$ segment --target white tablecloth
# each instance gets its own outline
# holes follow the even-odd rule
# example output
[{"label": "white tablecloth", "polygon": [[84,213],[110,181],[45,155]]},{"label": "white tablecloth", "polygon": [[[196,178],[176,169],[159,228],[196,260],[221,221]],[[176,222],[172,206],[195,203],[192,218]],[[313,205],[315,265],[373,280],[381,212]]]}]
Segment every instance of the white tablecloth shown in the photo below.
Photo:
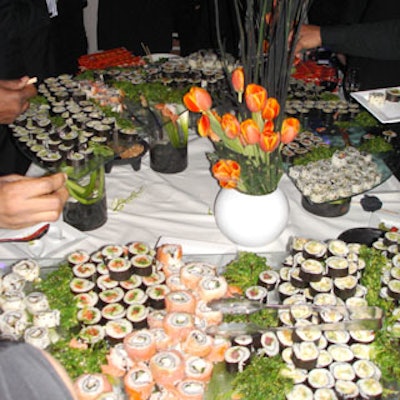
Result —
[{"label": "white tablecloth", "polygon": [[[162,174],[152,171],[148,154],[144,156],[140,171],[134,171],[131,166],[114,166],[111,172],[106,175],[106,187],[108,203],[108,221],[99,229],[88,232],[81,232],[72,228],[61,220],[54,224],[51,232],[36,243],[0,244],[0,259],[12,259],[30,256],[39,257],[64,258],[71,250],[82,249],[93,251],[106,244],[123,244],[133,241],[143,241],[153,246],[160,242],[181,243],[185,254],[208,254],[235,253],[239,248],[223,236],[216,225],[212,212],[214,200],[219,189],[217,182],[210,176],[209,165],[205,153],[212,150],[210,142],[193,134],[190,138],[188,148],[188,168],[183,172],[175,174]],[[355,227],[376,226],[379,221],[400,225],[400,183],[394,176],[375,189],[383,203],[383,210],[371,214],[364,211],[360,205],[361,195],[353,198],[350,211],[342,217],[332,218],[319,217],[305,211],[301,204],[301,195],[290,180],[285,175],[280,182],[280,186],[288,197],[290,205],[290,217],[287,227],[278,239],[262,248],[254,249],[245,249],[264,253],[285,251],[292,236],[300,236],[324,240],[337,237],[344,230]],[[126,205],[121,212],[112,211],[111,207],[115,199],[128,197],[134,191],[140,194]],[[40,175],[40,170],[35,166],[30,169],[30,175]],[[0,236],[11,236],[14,232],[2,230]]]}]

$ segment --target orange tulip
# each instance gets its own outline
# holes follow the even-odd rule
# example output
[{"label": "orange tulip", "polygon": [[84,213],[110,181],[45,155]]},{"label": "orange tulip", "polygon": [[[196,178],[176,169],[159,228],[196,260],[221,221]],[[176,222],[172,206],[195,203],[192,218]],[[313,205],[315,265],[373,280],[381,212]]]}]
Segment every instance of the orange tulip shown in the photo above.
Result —
[{"label": "orange tulip", "polygon": [[266,100],[266,104],[262,111],[262,115],[263,119],[268,120],[272,120],[276,118],[279,115],[280,111],[280,106],[276,98],[270,97]]},{"label": "orange tulip", "polygon": [[272,152],[278,147],[279,143],[279,134],[275,132],[272,132],[267,130],[263,130],[260,137],[260,146],[263,151],[268,152]]},{"label": "orange tulip", "polygon": [[281,139],[282,143],[286,144],[292,142],[298,133],[300,129],[300,121],[296,118],[291,117],[286,119],[285,119],[282,124],[281,133]]},{"label": "orange tulip", "polygon": [[238,93],[243,93],[244,91],[244,72],[243,67],[237,67],[232,73],[232,83],[234,90]]},{"label": "orange tulip", "polygon": [[241,130],[241,137],[244,145],[245,144],[254,144],[258,143],[260,136],[260,131],[257,124],[254,120],[250,119],[247,119],[240,124]]},{"label": "orange tulip", "polygon": [[274,130],[275,125],[273,121],[269,120],[267,120],[264,124],[263,131],[266,131],[273,132]]},{"label": "orange tulip", "polygon": [[183,98],[183,101],[188,110],[195,112],[204,112],[210,110],[212,103],[212,99],[209,93],[204,89],[200,87],[191,87],[190,91],[185,94]]},{"label": "orange tulip", "polygon": [[233,114],[227,113],[222,116],[221,122],[221,126],[225,133],[228,138],[233,139],[240,135],[240,124],[238,120]]},{"label": "orange tulip", "polygon": [[254,84],[250,84],[246,86],[245,95],[245,99],[247,107],[251,112],[257,112],[262,111],[265,106],[267,98],[267,92],[265,88],[259,85]]},{"label": "orange tulip", "polygon": [[214,164],[212,168],[212,172],[214,176],[218,181],[221,187],[228,188],[235,188],[239,179],[240,175],[240,165],[236,161],[230,160],[221,159]]},{"label": "orange tulip", "polygon": [[213,141],[216,142],[220,141],[220,137],[212,130],[210,120],[208,116],[204,114],[198,119],[197,124],[198,132],[200,136],[209,138]]}]

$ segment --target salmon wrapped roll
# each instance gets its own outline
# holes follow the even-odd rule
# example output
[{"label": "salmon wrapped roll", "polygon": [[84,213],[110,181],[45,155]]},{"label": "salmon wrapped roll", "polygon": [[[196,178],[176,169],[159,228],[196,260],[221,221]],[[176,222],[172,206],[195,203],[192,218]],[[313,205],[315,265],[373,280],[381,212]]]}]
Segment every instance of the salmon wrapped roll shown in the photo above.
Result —
[{"label": "salmon wrapped roll", "polygon": [[194,315],[187,313],[182,313],[175,312],[171,313],[168,313],[164,319],[163,323],[163,327],[166,333],[173,339],[175,343],[186,339],[189,334],[194,328]]},{"label": "salmon wrapped roll", "polygon": [[177,244],[163,244],[156,249],[156,260],[164,266],[178,266],[179,268],[182,264],[182,256],[183,252],[182,250],[182,246]]},{"label": "salmon wrapped roll", "polygon": [[224,361],[225,353],[231,346],[231,343],[229,339],[225,337],[219,335],[214,337],[213,344],[212,349],[211,347],[211,352],[208,354],[207,359],[208,360],[215,363]]},{"label": "salmon wrapped roll", "polygon": [[191,331],[186,340],[182,344],[182,350],[186,353],[193,356],[204,357],[208,355],[211,351],[213,343],[213,339],[202,331],[197,329]]},{"label": "salmon wrapped roll", "polygon": [[192,380],[186,379],[188,380],[184,380],[177,385],[176,390],[177,395],[179,400],[202,400],[204,397],[206,388],[204,383],[199,381]]},{"label": "salmon wrapped roll", "polygon": [[190,313],[194,314],[196,307],[196,300],[194,296],[191,291],[185,290],[179,291],[174,291],[167,294],[165,298],[165,307],[168,312],[183,312]]},{"label": "salmon wrapped roll", "polygon": [[201,279],[199,283],[197,291],[201,299],[207,303],[221,298],[225,296],[229,287],[225,278],[221,276],[208,276]]},{"label": "salmon wrapped roll", "polygon": [[184,378],[185,372],[185,363],[181,353],[175,350],[166,351],[160,352],[154,355],[149,362],[149,366],[152,373],[155,381],[158,386],[164,387],[168,389],[172,388],[179,382]]},{"label": "salmon wrapped roll", "polygon": [[207,276],[216,276],[216,267],[210,264],[199,262],[192,262],[185,265],[181,268],[180,274],[181,280],[188,289],[196,290],[201,279]]},{"label": "salmon wrapped roll", "polygon": [[149,330],[145,329],[140,329],[142,330],[135,331],[125,337],[123,342],[124,348],[131,359],[135,361],[148,361],[157,351],[155,342],[154,337]]},{"label": "salmon wrapped roll", "polygon": [[187,358],[185,365],[185,375],[187,379],[196,381],[207,382],[211,379],[211,377],[213,370],[213,363],[203,358],[195,356]]},{"label": "salmon wrapped roll", "polygon": [[138,363],[130,369],[127,373],[124,378],[124,382],[125,390],[129,397],[129,400],[145,400],[149,398],[154,388],[155,384],[150,368],[146,364],[142,363]]},{"label": "salmon wrapped roll", "polygon": [[173,342],[172,338],[168,335],[167,334],[163,328],[156,328],[150,330],[151,334],[153,335],[157,350],[158,351],[168,350],[168,349],[172,347],[173,343]]},{"label": "salmon wrapped roll", "polygon": [[205,321],[206,326],[219,325],[223,320],[223,315],[221,311],[214,310],[209,307],[206,302],[205,302],[201,300],[197,302],[197,304],[195,312],[196,316]]}]

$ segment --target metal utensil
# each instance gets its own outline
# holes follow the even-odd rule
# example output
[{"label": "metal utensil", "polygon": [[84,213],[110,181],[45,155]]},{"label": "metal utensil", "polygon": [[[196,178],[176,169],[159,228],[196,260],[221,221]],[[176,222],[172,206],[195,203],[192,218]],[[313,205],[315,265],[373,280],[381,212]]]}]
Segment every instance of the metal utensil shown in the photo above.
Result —
[{"label": "metal utensil", "polygon": [[26,236],[14,238],[8,238],[0,239],[0,243],[21,242],[28,242],[39,239],[45,235],[48,231],[50,227],[50,224],[45,224],[32,233]]},{"label": "metal utensil", "polygon": [[232,315],[248,315],[263,310],[273,310],[277,311],[288,310],[293,313],[300,308],[307,309],[311,312],[322,312],[335,311],[343,315],[343,320],[337,322],[300,325],[289,326],[271,327],[264,326],[252,323],[223,323],[217,326],[212,326],[207,329],[209,334],[215,334],[227,336],[235,336],[241,334],[249,334],[268,331],[297,330],[318,330],[322,331],[333,330],[376,330],[382,328],[383,316],[383,311],[378,307],[371,307],[367,306],[357,307],[322,305],[306,304],[266,304],[244,298],[239,298],[226,298],[210,302],[209,307],[213,310]]}]

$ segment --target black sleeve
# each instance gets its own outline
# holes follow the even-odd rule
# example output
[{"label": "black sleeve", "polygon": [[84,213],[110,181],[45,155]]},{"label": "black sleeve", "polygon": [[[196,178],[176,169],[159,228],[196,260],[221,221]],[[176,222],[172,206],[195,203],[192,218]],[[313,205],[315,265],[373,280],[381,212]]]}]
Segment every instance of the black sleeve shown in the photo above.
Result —
[{"label": "black sleeve", "polygon": [[385,60],[400,60],[400,20],[389,20],[370,23],[334,26],[327,26],[321,27],[321,33],[322,45],[336,52],[339,52],[354,56]]}]

